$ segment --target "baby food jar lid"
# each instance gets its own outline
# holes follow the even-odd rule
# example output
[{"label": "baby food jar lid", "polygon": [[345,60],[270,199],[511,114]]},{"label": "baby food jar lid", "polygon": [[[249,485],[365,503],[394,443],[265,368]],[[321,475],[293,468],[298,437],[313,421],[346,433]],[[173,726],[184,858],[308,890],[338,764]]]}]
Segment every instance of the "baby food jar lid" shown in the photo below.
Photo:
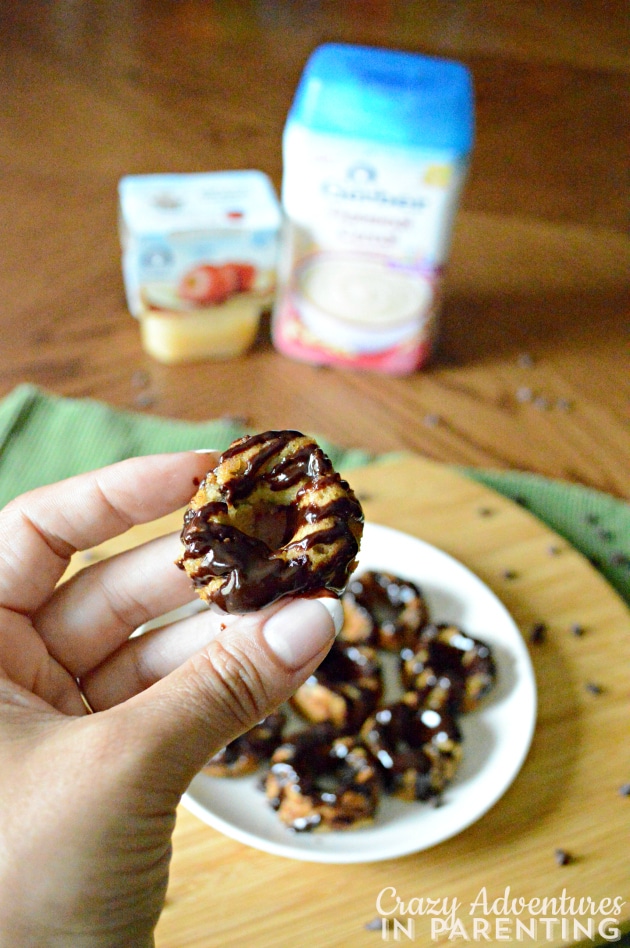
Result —
[{"label": "baby food jar lid", "polygon": [[281,220],[280,206],[269,178],[261,171],[253,169],[229,171],[190,173],[165,173],[123,176],[118,183],[122,224],[131,232],[136,234],[173,233],[197,229],[205,231],[214,228],[230,231],[278,230]]},{"label": "baby food jar lid", "polygon": [[474,126],[472,81],[469,70],[459,62],[389,49],[332,43],[320,46],[311,55],[302,74],[289,115],[289,122],[296,122],[318,132],[363,138],[393,145],[451,150],[466,154],[472,147]]}]

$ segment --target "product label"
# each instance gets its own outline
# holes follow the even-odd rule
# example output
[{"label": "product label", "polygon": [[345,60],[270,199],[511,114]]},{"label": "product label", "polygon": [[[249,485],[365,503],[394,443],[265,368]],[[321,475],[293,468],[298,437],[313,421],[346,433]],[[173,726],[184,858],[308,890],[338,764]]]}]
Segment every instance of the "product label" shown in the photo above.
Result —
[{"label": "product label", "polygon": [[447,252],[453,218],[466,166],[452,154],[400,149],[315,134],[302,128],[289,126],[285,134],[285,173],[283,183],[283,202],[288,220],[280,266],[280,290],[274,314],[274,341],[283,352],[312,361],[357,365],[400,374],[413,370],[425,360],[431,348],[443,265]]},{"label": "product label", "polygon": [[237,296],[268,297],[274,286],[280,210],[268,179],[259,172],[223,172],[206,174],[129,176],[120,182],[121,239],[123,251],[123,272],[129,307],[133,315],[140,316],[147,310],[184,313],[202,307],[218,306]]}]

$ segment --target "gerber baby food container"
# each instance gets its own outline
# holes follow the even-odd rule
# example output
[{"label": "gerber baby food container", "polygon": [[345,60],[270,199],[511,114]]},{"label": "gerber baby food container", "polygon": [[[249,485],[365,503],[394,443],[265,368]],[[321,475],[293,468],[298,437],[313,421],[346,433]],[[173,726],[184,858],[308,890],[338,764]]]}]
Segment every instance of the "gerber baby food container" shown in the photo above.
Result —
[{"label": "gerber baby food container", "polygon": [[281,211],[270,181],[262,172],[253,170],[186,174],[129,175],[120,180],[119,187],[123,276],[130,312],[140,320],[142,342],[146,351],[160,362],[171,363],[227,358],[246,352],[256,336],[262,308],[271,304],[275,287],[275,272]]},{"label": "gerber baby food container", "polygon": [[458,63],[405,52],[340,44],[327,44],[316,49],[305,68],[284,128],[282,202],[286,218],[278,265],[278,289],[272,323],[274,345],[286,355],[314,363],[356,367],[401,375],[421,367],[430,355],[435,334],[443,272],[454,217],[467,168],[473,137],[473,93],[469,71]]}]

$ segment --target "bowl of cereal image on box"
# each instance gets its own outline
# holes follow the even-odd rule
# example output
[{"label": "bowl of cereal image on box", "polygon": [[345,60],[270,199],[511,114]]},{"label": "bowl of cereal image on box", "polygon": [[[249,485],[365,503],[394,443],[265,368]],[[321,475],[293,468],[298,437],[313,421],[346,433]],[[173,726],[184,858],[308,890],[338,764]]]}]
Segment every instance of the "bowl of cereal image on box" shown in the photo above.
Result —
[{"label": "bowl of cereal image on box", "polygon": [[359,354],[377,353],[412,340],[422,329],[430,317],[433,308],[434,292],[430,280],[419,272],[367,255],[322,253],[312,256],[298,268],[295,278],[293,303],[303,323],[315,337],[338,349]]}]

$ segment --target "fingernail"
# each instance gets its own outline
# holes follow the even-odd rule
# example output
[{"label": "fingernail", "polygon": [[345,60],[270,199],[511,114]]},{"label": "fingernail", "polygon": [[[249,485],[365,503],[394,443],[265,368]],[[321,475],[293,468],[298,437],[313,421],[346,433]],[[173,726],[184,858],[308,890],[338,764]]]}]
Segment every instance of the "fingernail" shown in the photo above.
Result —
[{"label": "fingernail", "polygon": [[290,669],[297,670],[311,660],[333,641],[335,630],[334,623],[328,610],[319,600],[299,599],[294,600],[272,615],[266,622],[263,630],[265,639],[270,648],[281,662]]},{"label": "fingernail", "polygon": [[332,597],[322,597],[315,600],[321,603],[328,611],[333,621],[335,629],[335,634],[339,635],[344,622],[344,617],[343,608],[339,599]]}]

